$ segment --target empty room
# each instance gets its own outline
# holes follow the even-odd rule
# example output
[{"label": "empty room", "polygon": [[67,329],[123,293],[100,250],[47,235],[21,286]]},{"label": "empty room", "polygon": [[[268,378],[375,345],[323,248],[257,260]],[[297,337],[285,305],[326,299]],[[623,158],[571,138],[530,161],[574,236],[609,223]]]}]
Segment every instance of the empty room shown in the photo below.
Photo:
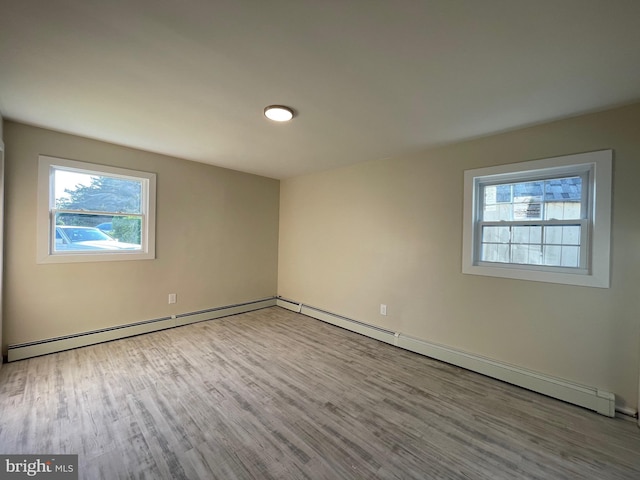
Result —
[{"label": "empty room", "polygon": [[640,2],[621,0],[481,0],[171,1],[23,0],[0,4],[0,474],[3,478],[120,479],[640,479],[640,201]]}]

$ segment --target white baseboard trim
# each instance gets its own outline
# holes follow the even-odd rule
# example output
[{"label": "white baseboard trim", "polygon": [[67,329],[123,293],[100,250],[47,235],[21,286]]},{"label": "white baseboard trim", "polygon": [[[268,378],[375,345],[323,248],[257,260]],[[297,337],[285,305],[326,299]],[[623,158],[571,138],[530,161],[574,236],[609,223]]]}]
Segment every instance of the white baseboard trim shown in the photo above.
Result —
[{"label": "white baseboard trim", "polygon": [[300,313],[340,327],[378,340],[393,345],[395,340],[395,336],[394,332],[357,321],[310,306],[305,305],[301,305],[301,309]]},{"label": "white baseboard trim", "polygon": [[[413,352],[473,371],[517,386],[595,411],[605,416],[614,417],[616,410],[614,394],[594,387],[586,386],[484,357],[412,337],[358,321],[297,302],[286,300],[286,305],[278,305],[314,318]],[[299,305],[299,309],[289,307]]]},{"label": "white baseboard trim", "polygon": [[65,336],[8,346],[8,362],[20,360],[43,355],[105,342],[180,326],[202,321],[209,320],[270,307],[276,305],[276,297],[271,297],[263,299],[239,304],[230,305],[204,310],[123,325]]},{"label": "white baseboard trim", "polygon": [[600,390],[594,387],[584,386],[555,377],[550,376],[480,356],[460,351],[444,346],[405,336],[399,334],[397,346],[439,360],[515,385],[598,412],[603,415],[611,417],[615,416],[615,397],[612,393]]},{"label": "white baseboard trim", "polygon": [[195,312],[176,315],[176,326],[181,326],[193,323],[220,318],[274,306],[276,305],[276,296],[268,298],[240,304],[231,305]]},{"label": "white baseboard trim", "polygon": [[624,406],[616,406],[616,417],[635,422],[637,422],[638,418],[638,411],[632,408]]}]

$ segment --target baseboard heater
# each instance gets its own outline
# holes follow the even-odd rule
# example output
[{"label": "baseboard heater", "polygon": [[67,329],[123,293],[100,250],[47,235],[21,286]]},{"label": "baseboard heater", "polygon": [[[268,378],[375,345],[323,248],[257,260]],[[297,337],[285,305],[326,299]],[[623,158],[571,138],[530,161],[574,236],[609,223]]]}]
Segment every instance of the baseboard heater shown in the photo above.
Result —
[{"label": "baseboard heater", "polygon": [[264,299],[218,307],[214,308],[138,322],[65,336],[8,346],[8,361],[10,362],[38,356],[91,345],[180,326],[256,310],[276,305],[276,297],[270,297]]},{"label": "baseboard heater", "polygon": [[576,384],[563,379],[532,371],[512,365],[423,340],[385,329],[283,298],[278,297],[276,305],[288,309],[407,350],[454,365],[515,385],[573,404],[595,411],[605,416],[614,417],[616,410],[614,394],[592,387]]}]

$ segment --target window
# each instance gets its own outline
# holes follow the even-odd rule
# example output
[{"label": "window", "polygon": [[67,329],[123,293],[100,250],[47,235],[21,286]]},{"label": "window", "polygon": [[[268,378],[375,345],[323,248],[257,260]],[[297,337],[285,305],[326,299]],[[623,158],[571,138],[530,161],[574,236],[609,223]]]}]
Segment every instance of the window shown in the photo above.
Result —
[{"label": "window", "polygon": [[40,156],[38,179],[38,235],[37,239],[38,263],[53,263],[122,260],[155,259],[155,174],[98,165],[44,156]]},{"label": "window", "polygon": [[465,186],[463,244],[463,273],[607,288],[609,283],[610,221],[612,150],[588,153],[465,171]]}]

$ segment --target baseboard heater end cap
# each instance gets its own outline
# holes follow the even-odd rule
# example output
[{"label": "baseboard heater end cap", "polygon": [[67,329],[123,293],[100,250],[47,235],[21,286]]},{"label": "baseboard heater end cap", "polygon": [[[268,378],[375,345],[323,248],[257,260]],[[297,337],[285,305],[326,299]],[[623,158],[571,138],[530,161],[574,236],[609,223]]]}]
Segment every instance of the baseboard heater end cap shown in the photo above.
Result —
[{"label": "baseboard heater end cap", "polygon": [[302,304],[282,297],[277,297],[276,301],[276,305],[283,308],[293,311],[297,313],[301,313],[302,308]]},{"label": "baseboard heater end cap", "polygon": [[596,397],[599,399],[598,404],[597,412],[603,415],[611,417],[615,417],[616,408],[615,399],[615,394],[604,390],[596,389]]}]

